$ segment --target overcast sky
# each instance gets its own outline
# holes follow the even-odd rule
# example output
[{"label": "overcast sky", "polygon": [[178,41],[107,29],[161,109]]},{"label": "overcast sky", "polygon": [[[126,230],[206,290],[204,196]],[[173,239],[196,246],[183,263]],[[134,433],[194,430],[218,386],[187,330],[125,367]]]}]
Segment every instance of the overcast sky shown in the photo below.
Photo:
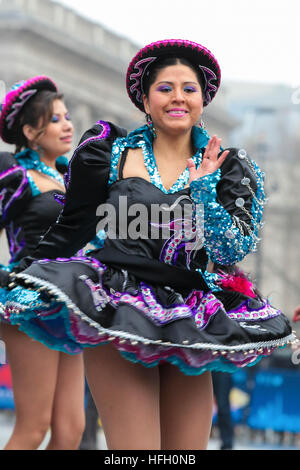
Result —
[{"label": "overcast sky", "polygon": [[70,7],[79,13],[103,25],[113,31],[141,45],[160,39],[171,38],[185,38],[201,43],[210,49],[219,60],[222,70],[223,79],[229,79],[284,83],[294,87],[300,87],[300,0],[150,0],[56,0]]}]

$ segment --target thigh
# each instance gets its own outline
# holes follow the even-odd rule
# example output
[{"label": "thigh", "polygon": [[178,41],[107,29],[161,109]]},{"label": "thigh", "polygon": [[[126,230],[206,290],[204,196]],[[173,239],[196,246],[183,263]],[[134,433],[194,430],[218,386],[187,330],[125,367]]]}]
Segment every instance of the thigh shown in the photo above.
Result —
[{"label": "thigh", "polygon": [[57,375],[57,381],[55,391],[51,424],[53,429],[62,424],[65,424],[67,429],[68,427],[72,428],[72,423],[74,424],[74,428],[77,428],[78,423],[84,423],[84,370],[82,354],[75,355],[71,355],[61,352],[59,355],[59,361]]},{"label": "thigh", "polygon": [[89,386],[98,410],[105,434],[107,444],[109,449],[160,449],[159,397],[159,377],[157,368],[147,368],[141,365],[130,362],[123,358],[113,345],[103,345],[98,347],[86,349],[84,353],[85,368]]},{"label": "thigh", "polygon": [[211,376],[208,371],[198,376],[187,376],[180,372],[178,368],[171,365],[167,364],[160,367],[160,391],[161,437],[162,449],[174,450],[183,449],[195,450],[206,449],[211,429],[213,406],[213,396]]},{"label": "thigh", "polygon": [[56,383],[59,353],[51,350],[42,344],[31,339],[16,327],[11,325],[1,324],[1,334],[5,343],[8,362],[11,370],[15,405],[17,418],[23,418],[27,421],[30,417],[30,422],[34,423],[35,419],[50,419]]}]

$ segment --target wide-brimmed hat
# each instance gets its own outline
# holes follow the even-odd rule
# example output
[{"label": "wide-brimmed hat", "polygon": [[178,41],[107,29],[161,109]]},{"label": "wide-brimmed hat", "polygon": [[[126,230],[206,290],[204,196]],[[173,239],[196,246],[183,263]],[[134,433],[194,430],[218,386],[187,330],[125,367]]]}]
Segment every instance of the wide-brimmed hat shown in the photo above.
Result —
[{"label": "wide-brimmed hat", "polygon": [[14,124],[19,113],[27,101],[39,91],[46,90],[57,92],[57,86],[51,79],[46,76],[38,76],[25,80],[24,80],[14,84],[5,97],[0,109],[0,136],[6,143],[14,143],[15,135]]},{"label": "wide-brimmed hat", "polygon": [[126,82],[127,90],[130,98],[133,102],[141,111],[145,112],[142,97],[144,93],[143,86],[143,80],[150,65],[160,58],[167,57],[184,57],[195,66],[196,70],[199,70],[202,76],[204,92],[203,101],[204,106],[210,103],[219,88],[221,79],[221,73],[219,65],[213,54],[205,47],[197,43],[188,40],[178,39],[167,39],[154,42],[142,48],[135,56],[130,63],[127,71]]}]

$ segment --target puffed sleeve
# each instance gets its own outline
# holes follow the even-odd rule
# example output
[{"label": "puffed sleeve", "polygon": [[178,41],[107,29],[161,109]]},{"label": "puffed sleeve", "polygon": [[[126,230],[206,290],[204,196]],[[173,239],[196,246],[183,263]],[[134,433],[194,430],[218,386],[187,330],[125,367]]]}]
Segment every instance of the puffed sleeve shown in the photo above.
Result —
[{"label": "puffed sleeve", "polygon": [[258,239],[258,231],[261,225],[265,198],[264,189],[264,175],[254,161],[249,158],[245,150],[231,149],[220,169],[213,173],[193,181],[190,185],[191,195],[194,205],[198,230],[202,230],[203,245],[211,261],[221,264],[230,265],[239,262],[250,252],[255,250]]},{"label": "puffed sleeve", "polygon": [[89,130],[85,132],[69,163],[68,171],[65,176],[66,192],[63,208],[55,224],[53,224],[42,238],[32,256],[21,261],[18,270],[25,269],[35,259],[66,257],[70,257],[82,248],[96,236],[96,228],[100,218],[96,216],[97,207],[107,199],[107,183],[109,178],[111,151],[112,145],[115,139],[126,135],[126,131],[109,123],[100,121]]},{"label": "puffed sleeve", "polygon": [[2,152],[0,154],[0,228],[4,228],[7,224],[16,218],[23,210],[32,196],[30,187],[28,181],[26,171],[23,167],[19,165],[15,158],[10,153]]}]

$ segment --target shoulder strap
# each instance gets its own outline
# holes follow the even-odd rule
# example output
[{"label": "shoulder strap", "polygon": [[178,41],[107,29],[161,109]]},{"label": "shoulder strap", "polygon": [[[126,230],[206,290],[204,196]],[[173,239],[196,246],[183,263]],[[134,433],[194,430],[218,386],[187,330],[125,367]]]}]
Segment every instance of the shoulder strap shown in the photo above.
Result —
[{"label": "shoulder strap", "polygon": [[122,179],[123,177],[123,170],[126,160],[126,159],[128,152],[129,148],[127,146],[122,153],[120,158],[119,167],[119,178],[117,179]]}]

